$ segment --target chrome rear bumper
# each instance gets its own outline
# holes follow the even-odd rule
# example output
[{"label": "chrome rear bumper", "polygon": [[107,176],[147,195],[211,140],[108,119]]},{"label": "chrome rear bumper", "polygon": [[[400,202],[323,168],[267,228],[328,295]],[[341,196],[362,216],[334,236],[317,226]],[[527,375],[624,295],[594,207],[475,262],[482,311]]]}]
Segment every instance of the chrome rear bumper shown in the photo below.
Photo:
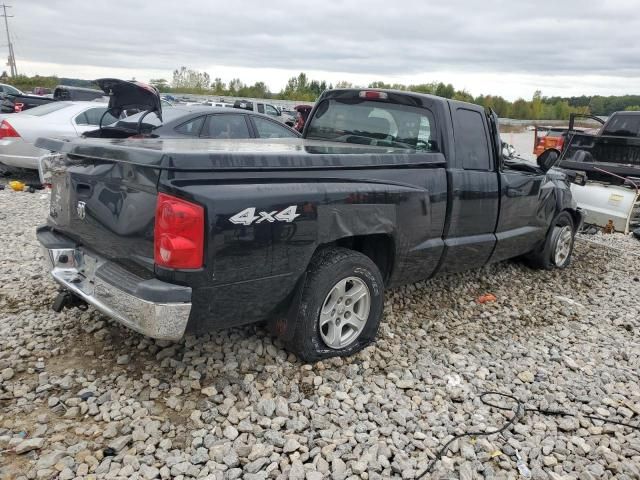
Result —
[{"label": "chrome rear bumper", "polygon": [[[106,315],[120,322],[131,329],[150,337],[169,340],[177,340],[182,337],[186,329],[191,309],[191,288],[170,284],[154,279],[142,279],[115,264],[81,248],[48,248],[39,229],[38,235],[48,269],[56,282]],[[177,299],[189,301],[173,301]]]}]

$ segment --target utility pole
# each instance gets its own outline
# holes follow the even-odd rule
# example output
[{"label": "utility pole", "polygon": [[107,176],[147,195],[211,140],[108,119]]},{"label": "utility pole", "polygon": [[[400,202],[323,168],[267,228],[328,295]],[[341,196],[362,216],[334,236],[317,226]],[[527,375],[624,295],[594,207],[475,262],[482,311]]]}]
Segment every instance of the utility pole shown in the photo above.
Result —
[{"label": "utility pole", "polygon": [[11,6],[3,4],[0,5],[3,9],[3,14],[0,16],[4,17],[7,38],[9,51],[8,64],[10,66],[11,76],[14,77],[18,75],[13,47],[10,36],[9,31],[8,22],[8,18],[13,17],[13,15],[7,15],[7,8],[12,8]]}]

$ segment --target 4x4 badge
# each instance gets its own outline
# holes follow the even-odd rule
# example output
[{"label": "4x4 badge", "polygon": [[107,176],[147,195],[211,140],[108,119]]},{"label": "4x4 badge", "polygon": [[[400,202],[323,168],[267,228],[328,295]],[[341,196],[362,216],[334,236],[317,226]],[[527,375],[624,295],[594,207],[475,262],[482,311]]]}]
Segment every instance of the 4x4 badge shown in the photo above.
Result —
[{"label": "4x4 badge", "polygon": [[272,223],[277,221],[292,222],[301,214],[296,214],[297,206],[293,205],[286,208],[279,212],[277,210],[271,211],[259,211],[256,216],[256,208],[254,207],[247,208],[229,218],[229,221],[235,224],[239,224],[248,226],[255,222],[255,224],[259,224],[265,221]]}]

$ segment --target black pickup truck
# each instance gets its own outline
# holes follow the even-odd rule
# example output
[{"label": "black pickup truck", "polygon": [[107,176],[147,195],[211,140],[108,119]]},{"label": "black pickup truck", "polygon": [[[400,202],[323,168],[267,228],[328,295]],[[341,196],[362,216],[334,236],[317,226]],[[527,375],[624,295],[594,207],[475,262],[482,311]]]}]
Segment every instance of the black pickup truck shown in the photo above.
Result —
[{"label": "black pickup truck", "polygon": [[577,131],[573,126],[576,118],[585,115],[572,115],[567,135],[569,139],[561,153],[560,167],[570,169],[584,171],[589,179],[616,184],[624,184],[627,177],[640,178],[640,111],[621,111],[613,113],[605,122],[598,118],[593,116],[588,117],[601,123],[601,128],[594,134]]},{"label": "black pickup truck", "polygon": [[66,292],[58,296],[57,307],[85,302],[133,329],[155,338],[178,339],[186,332],[200,332],[266,320],[292,351],[308,362],[330,356],[351,354],[374,341],[382,317],[384,290],[447,272],[456,272],[519,256],[541,268],[566,267],[570,262],[575,232],[583,218],[571,196],[567,177],[543,161],[541,166],[504,158],[495,115],[475,105],[410,92],[344,89],[326,91],[315,105],[301,139],[253,140],[166,140],[150,138],[112,139],[88,138],[68,142],[40,139],[37,145],[53,151],[48,162],[53,185],[48,223],[37,230],[49,271]]},{"label": "black pickup truck", "polygon": [[29,95],[21,93],[6,93],[0,94],[0,113],[18,113],[35,107],[41,105],[55,101],[68,100],[72,100],[76,101],[85,100],[89,101],[102,98],[105,94],[102,90],[71,86],[60,85],[56,87],[52,96]]}]

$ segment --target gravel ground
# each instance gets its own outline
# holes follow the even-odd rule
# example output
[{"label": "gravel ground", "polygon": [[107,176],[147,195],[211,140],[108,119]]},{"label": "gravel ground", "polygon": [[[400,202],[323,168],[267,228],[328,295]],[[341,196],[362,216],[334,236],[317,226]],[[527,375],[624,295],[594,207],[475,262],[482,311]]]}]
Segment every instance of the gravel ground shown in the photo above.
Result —
[{"label": "gravel ground", "polygon": [[[49,308],[57,288],[43,271],[33,227],[43,222],[47,210],[48,194],[0,191],[0,361],[0,478],[70,479],[75,478],[345,479],[416,478],[442,444],[458,432],[494,430],[511,415],[480,403],[479,394],[489,389],[513,394],[530,406],[561,409],[638,424],[640,413],[639,271],[638,244],[620,235],[607,236],[606,241],[621,246],[616,250],[584,241],[577,242],[572,267],[564,271],[541,272],[510,262],[459,275],[445,276],[389,292],[378,343],[355,356],[307,365],[289,355],[259,327],[235,328],[174,343],[149,340],[110,321],[93,310],[54,313]],[[582,418],[559,417],[528,413],[515,427],[497,436],[458,439],[429,478],[520,478],[516,464],[517,450],[535,479],[640,478],[640,434],[637,430]],[[483,293],[493,293],[498,301],[481,305],[474,300]]]}]

